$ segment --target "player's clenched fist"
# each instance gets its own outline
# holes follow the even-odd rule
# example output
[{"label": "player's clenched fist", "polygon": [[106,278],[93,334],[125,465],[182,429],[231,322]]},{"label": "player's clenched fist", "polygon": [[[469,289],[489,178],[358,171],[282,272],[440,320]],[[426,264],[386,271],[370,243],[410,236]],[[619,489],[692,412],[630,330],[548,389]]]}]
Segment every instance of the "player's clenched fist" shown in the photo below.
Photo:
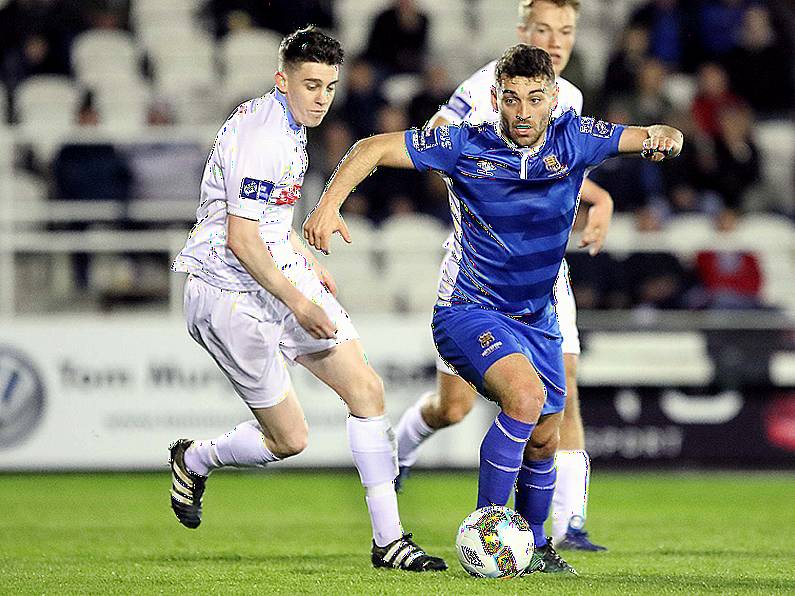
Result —
[{"label": "player's clenched fist", "polygon": [[337,208],[329,205],[325,205],[321,202],[312,210],[304,223],[303,229],[304,237],[311,246],[325,254],[329,254],[330,250],[330,241],[332,234],[338,232],[347,243],[351,243],[351,238],[347,227]]}]

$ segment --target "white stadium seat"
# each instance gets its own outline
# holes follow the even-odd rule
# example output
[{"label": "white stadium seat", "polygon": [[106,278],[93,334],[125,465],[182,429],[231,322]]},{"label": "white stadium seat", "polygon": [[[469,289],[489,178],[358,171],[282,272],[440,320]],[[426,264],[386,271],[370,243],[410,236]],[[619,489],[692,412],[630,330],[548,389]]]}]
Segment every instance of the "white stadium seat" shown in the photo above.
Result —
[{"label": "white stadium seat", "polygon": [[113,130],[139,130],[146,125],[150,98],[150,92],[146,85],[136,80],[125,81],[120,79],[115,86],[103,86],[95,90],[95,104],[100,116],[100,124]]},{"label": "white stadium seat", "polygon": [[370,312],[380,312],[388,308],[387,297],[383,282],[376,266],[373,249],[376,239],[376,233],[371,223],[365,218],[346,214],[345,221],[352,236],[353,244],[347,245],[337,234],[332,237],[331,251],[329,255],[317,254],[319,260],[331,273],[337,285],[339,302],[351,313]]},{"label": "white stadium seat", "polygon": [[761,156],[761,165],[764,179],[783,203],[782,207],[789,213],[795,213],[795,201],[793,197],[792,186],[795,179],[795,125],[790,121],[764,121],[756,124],[754,131]]},{"label": "white stadium seat", "polygon": [[273,75],[278,67],[278,49],[282,38],[276,33],[258,29],[251,29],[246,31],[233,32],[226,36],[221,43],[221,55],[224,74],[223,87],[223,99],[228,105],[265,94],[274,86]]},{"label": "white stadium seat", "polygon": [[413,214],[390,217],[383,225],[378,236],[377,250],[383,254],[386,275],[385,284],[392,298],[393,303],[397,308],[418,311],[428,310],[434,304],[439,275],[439,267],[443,253],[442,245],[449,232],[438,220],[426,215]]},{"label": "white stadium seat", "polygon": [[20,122],[26,124],[40,124],[48,126],[69,127],[75,122],[81,96],[80,88],[66,76],[56,75],[39,75],[25,79],[15,90],[15,103],[17,116]]},{"label": "white stadium seat", "polygon": [[76,76],[79,81],[92,88],[101,87],[112,87],[119,81],[134,80],[140,78],[139,50],[132,35],[122,31],[90,30],[79,35],[74,41],[72,53],[72,65]]}]

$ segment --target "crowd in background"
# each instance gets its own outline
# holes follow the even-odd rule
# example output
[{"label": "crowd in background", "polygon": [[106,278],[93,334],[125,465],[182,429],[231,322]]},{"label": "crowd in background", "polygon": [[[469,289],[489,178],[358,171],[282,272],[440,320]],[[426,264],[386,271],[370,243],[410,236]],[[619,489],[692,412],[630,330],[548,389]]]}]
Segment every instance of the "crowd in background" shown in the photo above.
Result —
[{"label": "crowd in background", "polygon": [[[790,197],[778,197],[765,185],[754,123],[768,119],[792,120],[795,105],[793,15],[785,3],[744,0],[649,0],[635,9],[615,43],[600,86],[588,85],[577,49],[564,76],[582,88],[587,112],[617,123],[669,123],[683,130],[688,145],[679,159],[659,165],[642,160],[615,160],[592,172],[591,178],[612,193],[617,212],[633,212],[638,230],[662,230],[670,218],[686,212],[712,215],[718,229],[731,230],[745,211],[772,210],[792,217]],[[424,125],[457,85],[431,50],[431,18],[412,0],[399,0],[373,18],[363,52],[345,57],[344,91],[323,126],[311,133],[311,163],[315,173],[326,179],[349,146],[360,137]],[[645,305],[663,308],[760,307],[760,266],[752,253],[709,253],[686,265],[670,254],[639,253],[619,262],[610,255],[572,255],[574,280],[580,307],[618,308]],[[90,28],[130,29],[129,3],[124,0],[9,0],[0,10],[0,76],[9,96],[9,120],[13,122],[13,91],[25,77],[43,73],[70,74],[70,45],[78,34]],[[347,201],[344,211],[369,218],[377,224],[391,216],[420,211],[449,223],[446,188],[438,176],[379,168]],[[333,0],[209,0],[199,16],[207,30],[217,38],[244,27],[265,27],[283,34],[310,22],[335,31],[335,8]],[[85,155],[97,149],[76,148],[57,157],[47,175],[55,181],[52,196],[90,198],[91,191],[69,185],[67,160],[106,160],[108,178],[99,191],[106,198],[129,198],[132,188],[125,164],[113,147],[105,147],[103,156]],[[386,82],[396,76],[415,75],[418,91],[405,101],[393,102],[384,91]],[[675,102],[663,89],[671,77],[684,75],[695,81],[696,91],[689,103]],[[148,122],[153,126],[173,123],[172,112],[166,102],[153,101]],[[97,115],[87,92],[75,117],[82,126],[96,125]]]}]

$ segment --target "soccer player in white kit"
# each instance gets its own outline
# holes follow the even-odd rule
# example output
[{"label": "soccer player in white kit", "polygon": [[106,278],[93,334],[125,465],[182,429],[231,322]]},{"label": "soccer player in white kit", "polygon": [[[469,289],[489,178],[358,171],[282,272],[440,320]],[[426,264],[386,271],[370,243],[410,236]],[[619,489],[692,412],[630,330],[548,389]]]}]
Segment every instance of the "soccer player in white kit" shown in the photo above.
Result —
[{"label": "soccer player in white kit", "polygon": [[184,309],[189,335],[209,352],[255,417],[212,440],[194,441],[182,438],[171,445],[171,506],[180,522],[190,528],[199,527],[206,479],[213,470],[224,466],[261,467],[299,453],[306,447],[308,430],[303,412],[291,384],[286,361],[301,364],[340,395],[348,408],[347,433],[353,458],[366,493],[365,499],[373,527],[372,565],[412,571],[446,570],[445,561],[427,554],[402,529],[393,482],[397,469],[395,437],[385,413],[382,381],[366,361],[358,336],[347,314],[332,294],[333,280],[291,230],[294,205],[299,198],[307,166],[306,127],[318,127],[332,104],[343,52],[338,42],[310,26],[283,38],[274,91],[241,104],[220,129],[205,167],[197,222],[172,268],[189,274],[185,287]]},{"label": "soccer player in white kit", "polygon": [[[560,431],[560,445],[556,457],[558,472],[552,507],[552,537],[556,547],[593,551],[605,549],[592,543],[584,529],[590,468],[590,460],[584,448],[584,432],[580,414],[576,375],[580,347],[576,319],[576,307],[570,284],[567,265],[564,260],[555,287],[556,308],[562,335],[568,395]],[[397,426],[400,472],[397,482],[399,490],[417,458],[420,445],[437,430],[455,424],[463,419],[473,406],[477,394],[437,356],[437,390],[424,395],[404,413]],[[558,105],[553,114],[554,118],[572,109],[581,114],[583,99],[579,89],[560,75],[567,65],[575,40],[579,0],[521,0],[519,4],[520,23],[517,28],[519,41],[545,49],[551,55],[559,89]],[[491,91],[494,81],[495,60],[465,80],[447,102],[431,119],[428,126],[435,127],[447,124],[496,122],[499,118],[491,103]],[[581,198],[591,205],[580,246],[588,246],[592,255],[601,250],[613,211],[612,199],[606,191],[586,178],[581,189]],[[440,294],[452,282],[448,267],[451,260],[452,235],[445,245],[448,250],[441,267]]]}]

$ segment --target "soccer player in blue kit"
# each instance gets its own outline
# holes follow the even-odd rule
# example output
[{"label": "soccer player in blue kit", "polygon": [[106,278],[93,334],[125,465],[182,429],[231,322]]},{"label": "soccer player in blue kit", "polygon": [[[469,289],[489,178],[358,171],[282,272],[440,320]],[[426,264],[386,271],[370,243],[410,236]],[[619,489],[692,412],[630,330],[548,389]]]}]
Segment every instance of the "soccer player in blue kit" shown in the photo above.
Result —
[{"label": "soccer player in blue kit", "polygon": [[449,289],[439,294],[432,321],[433,337],[440,355],[458,375],[502,408],[481,442],[477,506],[505,505],[515,490],[515,509],[529,522],[545,573],[577,573],[557,554],[544,533],[556,475],[554,460],[566,391],[560,332],[553,304],[553,289],[577,209],[579,190],[587,170],[620,153],[635,153],[653,161],[675,157],[682,149],[683,133],[667,125],[622,126],[567,112],[552,120],[558,91],[550,55],[540,48],[519,44],[508,49],[497,62],[492,100],[501,117],[496,124],[450,126],[377,135],[357,142],[343,160],[304,226],[304,237],[317,249],[328,253],[330,236],[338,231],[348,243],[352,240],[338,209],[353,188],[378,166],[438,171],[447,183],[454,230],[454,258],[456,265]]}]

